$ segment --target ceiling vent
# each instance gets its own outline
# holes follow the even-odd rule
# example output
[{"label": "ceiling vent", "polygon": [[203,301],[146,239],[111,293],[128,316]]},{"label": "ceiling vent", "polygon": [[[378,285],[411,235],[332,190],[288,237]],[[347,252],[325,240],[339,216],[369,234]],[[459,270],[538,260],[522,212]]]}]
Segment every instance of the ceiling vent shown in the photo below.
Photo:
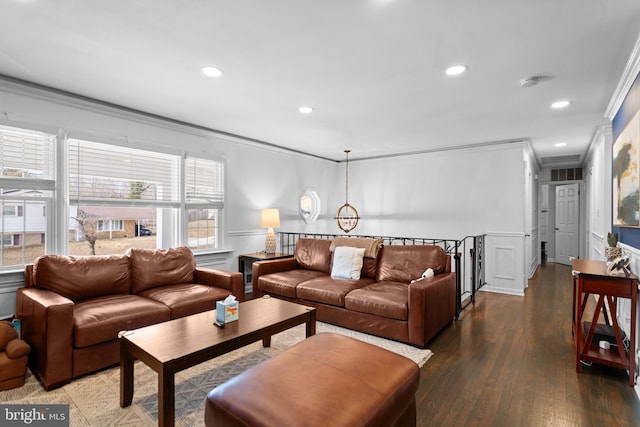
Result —
[{"label": "ceiling vent", "polygon": [[567,168],[563,169],[551,169],[551,182],[560,181],[577,181],[582,180],[583,175],[582,168]]}]

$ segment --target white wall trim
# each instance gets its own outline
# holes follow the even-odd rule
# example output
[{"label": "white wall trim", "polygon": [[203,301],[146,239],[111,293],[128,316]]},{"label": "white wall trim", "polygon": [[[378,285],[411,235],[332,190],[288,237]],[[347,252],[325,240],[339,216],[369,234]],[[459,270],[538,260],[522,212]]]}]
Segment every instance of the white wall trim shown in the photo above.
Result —
[{"label": "white wall trim", "polygon": [[515,290],[510,288],[498,287],[489,285],[485,285],[479,290],[486,292],[504,294],[524,297],[525,295],[524,291]]},{"label": "white wall trim", "polygon": [[528,275],[528,267],[525,267],[525,262],[524,255],[526,251],[525,245],[528,243],[524,232],[492,232],[486,234],[485,244],[486,262],[485,278],[486,283],[481,289],[491,292],[513,295],[524,296],[524,290],[527,286]]},{"label": "white wall trim", "polygon": [[243,236],[265,236],[266,234],[266,230],[262,229],[258,229],[256,230],[239,230],[229,231],[226,233],[230,236],[236,237]]},{"label": "white wall trim", "polygon": [[626,65],[621,78],[605,111],[605,116],[611,120],[613,119],[621,106],[632,85],[640,71],[640,35],[639,35]]}]

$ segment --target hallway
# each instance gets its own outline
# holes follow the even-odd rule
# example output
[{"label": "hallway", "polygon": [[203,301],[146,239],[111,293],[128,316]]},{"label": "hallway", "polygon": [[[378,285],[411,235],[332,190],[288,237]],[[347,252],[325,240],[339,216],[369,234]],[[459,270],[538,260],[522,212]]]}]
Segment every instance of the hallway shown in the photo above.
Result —
[{"label": "hallway", "polygon": [[444,330],[429,345],[435,354],[421,370],[421,383],[417,394],[418,426],[640,426],[640,401],[628,383],[627,372],[598,365],[584,367],[581,374],[575,373],[575,348],[571,332],[572,290],[570,267],[560,264],[548,263],[539,268],[522,297],[484,292],[479,292],[475,304],[468,307],[461,315],[460,320]]}]

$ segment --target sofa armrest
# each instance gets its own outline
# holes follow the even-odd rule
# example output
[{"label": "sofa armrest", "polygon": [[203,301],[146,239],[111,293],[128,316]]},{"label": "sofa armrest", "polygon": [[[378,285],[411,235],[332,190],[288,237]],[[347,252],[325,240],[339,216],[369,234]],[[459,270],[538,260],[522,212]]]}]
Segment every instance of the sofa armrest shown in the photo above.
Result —
[{"label": "sofa armrest", "polygon": [[241,303],[244,299],[244,292],[243,277],[241,273],[202,267],[196,267],[194,277],[194,282],[228,290],[236,297],[236,299]]},{"label": "sofa armrest", "polygon": [[21,327],[22,339],[31,346],[30,365],[40,379],[47,390],[54,388],[69,382],[72,376],[73,316],[74,302],[52,291],[34,288],[19,288],[16,293],[16,316],[21,319]]},{"label": "sofa armrest", "polygon": [[296,258],[292,256],[293,257],[270,260],[260,261],[252,263],[252,274],[253,298],[261,297],[262,293],[258,287],[258,278],[263,275],[292,270],[296,269],[298,265]]},{"label": "sofa armrest", "polygon": [[456,272],[438,274],[432,277],[417,281],[409,285],[408,311],[409,325],[408,329],[410,342],[422,347],[446,325],[454,320],[455,314],[456,288]]}]

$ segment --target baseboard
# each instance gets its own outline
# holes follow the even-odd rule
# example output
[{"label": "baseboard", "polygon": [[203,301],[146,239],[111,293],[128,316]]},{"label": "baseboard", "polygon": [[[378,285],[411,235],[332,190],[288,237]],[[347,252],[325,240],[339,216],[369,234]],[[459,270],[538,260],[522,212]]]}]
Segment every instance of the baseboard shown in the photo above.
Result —
[{"label": "baseboard", "polygon": [[494,287],[489,285],[485,285],[479,290],[482,291],[504,294],[519,296],[525,296],[524,291],[519,291],[509,288],[504,288]]}]

